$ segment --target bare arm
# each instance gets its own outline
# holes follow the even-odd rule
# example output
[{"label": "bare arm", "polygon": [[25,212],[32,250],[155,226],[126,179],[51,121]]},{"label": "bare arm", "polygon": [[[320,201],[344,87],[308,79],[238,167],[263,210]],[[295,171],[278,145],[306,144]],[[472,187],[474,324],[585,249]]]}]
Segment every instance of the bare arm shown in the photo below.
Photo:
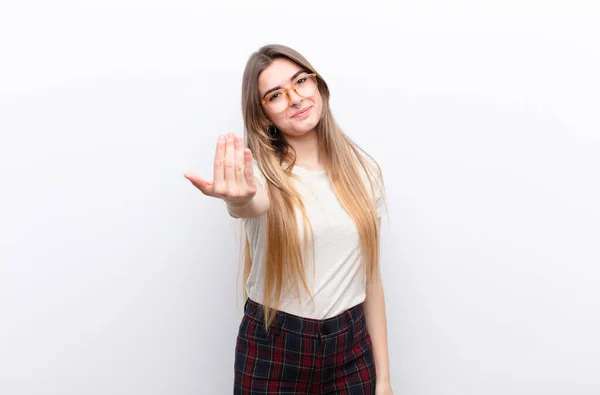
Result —
[{"label": "bare arm", "polygon": [[269,205],[269,201],[268,196],[265,190],[260,187],[258,187],[255,195],[247,204],[238,206],[234,205],[227,204],[227,208],[230,215],[235,218],[254,218],[262,216],[268,209]]},{"label": "bare arm", "polygon": [[[376,378],[377,382],[376,387],[377,394],[392,394],[390,379],[387,333],[387,323],[385,307],[384,291],[379,269],[367,284],[364,307],[367,325],[367,329],[371,337],[376,371]],[[381,223],[381,219],[379,219],[379,227]]]}]

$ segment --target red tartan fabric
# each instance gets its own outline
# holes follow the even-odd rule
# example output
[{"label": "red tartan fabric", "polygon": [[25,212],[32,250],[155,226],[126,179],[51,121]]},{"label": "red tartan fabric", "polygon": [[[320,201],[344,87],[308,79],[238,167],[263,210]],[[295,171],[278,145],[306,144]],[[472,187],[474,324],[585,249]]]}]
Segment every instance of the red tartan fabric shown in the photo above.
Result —
[{"label": "red tartan fabric", "polygon": [[245,313],[240,324],[235,351],[234,395],[289,395],[293,394],[316,395],[373,395],[375,391],[375,383],[376,375],[372,352],[370,337],[368,333],[362,304],[354,307],[335,317],[323,320],[308,319],[281,312],[277,313],[272,325],[266,331],[262,317],[262,306],[248,299],[245,306]]}]

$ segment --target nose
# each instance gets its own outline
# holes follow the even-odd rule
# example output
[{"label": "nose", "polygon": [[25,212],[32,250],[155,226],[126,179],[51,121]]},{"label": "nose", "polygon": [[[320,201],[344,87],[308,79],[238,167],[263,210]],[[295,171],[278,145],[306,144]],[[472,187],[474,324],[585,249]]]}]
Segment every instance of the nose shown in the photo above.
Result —
[{"label": "nose", "polygon": [[290,100],[290,106],[293,107],[297,107],[299,103],[301,103],[303,99],[303,97],[299,95],[292,89],[291,88],[288,92],[288,93]]}]

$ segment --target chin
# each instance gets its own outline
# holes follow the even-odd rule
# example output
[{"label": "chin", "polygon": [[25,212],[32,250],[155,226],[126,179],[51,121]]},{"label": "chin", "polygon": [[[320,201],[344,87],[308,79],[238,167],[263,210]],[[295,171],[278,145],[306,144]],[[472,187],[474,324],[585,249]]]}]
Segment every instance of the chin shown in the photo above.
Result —
[{"label": "chin", "polygon": [[317,127],[318,123],[319,122],[312,122],[301,125],[297,128],[296,129],[297,133],[302,134],[307,133],[313,130]]},{"label": "chin", "polygon": [[280,130],[285,131],[289,130],[289,133],[293,135],[302,135],[311,131],[316,128],[320,121],[320,114],[312,114],[312,116],[306,119],[298,120],[293,120],[289,123],[287,127],[281,128],[280,126]]},{"label": "chin", "polygon": [[317,114],[312,114],[312,116],[308,119],[299,122],[299,126],[298,129],[305,129],[308,131],[313,129],[318,125],[320,118],[321,117]]}]

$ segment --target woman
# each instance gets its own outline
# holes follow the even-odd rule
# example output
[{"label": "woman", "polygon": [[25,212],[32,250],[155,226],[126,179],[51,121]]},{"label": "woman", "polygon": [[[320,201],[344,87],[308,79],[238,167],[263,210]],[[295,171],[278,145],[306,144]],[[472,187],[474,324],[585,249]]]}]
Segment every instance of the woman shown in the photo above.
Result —
[{"label": "woman", "polygon": [[347,137],[336,123],[329,107],[329,90],[324,80],[303,56],[291,48],[279,45],[269,45],[261,48],[249,58],[243,77],[242,103],[247,149],[242,138],[231,133],[218,138],[214,166],[214,179],[211,183],[189,172],[184,175],[206,195],[223,199],[230,215],[243,221],[246,232],[244,279],[247,298],[236,344],[234,394],[392,394],[389,375],[386,318],[383,290],[379,270],[379,231],[383,209],[384,192],[381,172],[376,162]]}]

